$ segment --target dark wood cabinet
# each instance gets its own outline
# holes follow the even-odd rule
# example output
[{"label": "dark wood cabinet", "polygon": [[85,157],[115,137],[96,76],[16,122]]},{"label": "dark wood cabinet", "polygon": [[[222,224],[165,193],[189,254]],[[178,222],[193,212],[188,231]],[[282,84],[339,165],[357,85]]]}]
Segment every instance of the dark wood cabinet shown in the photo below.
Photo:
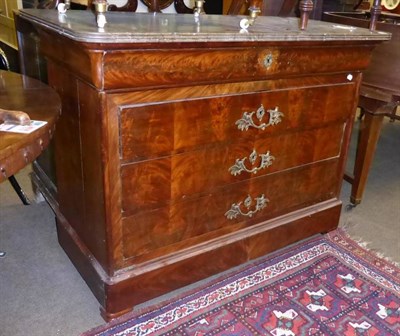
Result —
[{"label": "dark wood cabinet", "polygon": [[61,95],[63,109],[55,137],[58,206],[56,210],[59,241],[100,302],[105,318],[112,318],[131,309],[134,305],[222,271],[314,234],[337,228],[341,206],[339,195],[362,71],[367,67],[373,47],[390,36],[362,30],[337,29],[328,23],[312,22],[306,33],[299,31],[297,18],[260,17],[248,33],[240,32],[238,17],[201,16],[199,22],[191,15],[158,15],[119,13],[107,14],[108,25],[100,32],[95,25],[94,16],[88,11],[68,12],[62,22],[55,11],[24,10],[19,13],[19,20],[33,24],[38,33],[41,53],[47,58],[49,84]]}]

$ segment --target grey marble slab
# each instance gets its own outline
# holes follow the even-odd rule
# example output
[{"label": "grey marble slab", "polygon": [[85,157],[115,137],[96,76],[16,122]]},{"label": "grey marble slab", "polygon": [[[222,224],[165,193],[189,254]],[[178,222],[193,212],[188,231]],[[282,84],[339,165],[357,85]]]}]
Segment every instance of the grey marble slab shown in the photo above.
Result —
[{"label": "grey marble slab", "polygon": [[84,10],[70,10],[65,14],[59,14],[57,10],[39,9],[22,9],[19,14],[28,20],[67,36],[73,40],[92,43],[140,43],[183,42],[221,42],[272,41],[328,41],[359,40],[390,40],[390,34],[382,32],[372,32],[367,29],[311,20],[306,31],[299,30],[299,18],[286,18],[263,16],[258,17],[255,24],[247,30],[241,30],[239,23],[243,16],[214,15],[201,15],[198,19],[192,14],[131,13],[123,12],[106,12],[107,25],[103,28],[97,28],[94,12]]}]

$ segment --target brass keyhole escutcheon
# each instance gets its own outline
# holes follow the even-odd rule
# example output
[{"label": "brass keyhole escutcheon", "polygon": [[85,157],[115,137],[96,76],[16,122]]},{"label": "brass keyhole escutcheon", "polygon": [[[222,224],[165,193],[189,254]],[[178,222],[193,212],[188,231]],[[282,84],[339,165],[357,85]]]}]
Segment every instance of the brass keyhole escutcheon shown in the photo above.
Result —
[{"label": "brass keyhole escutcheon", "polygon": [[264,61],[264,65],[267,69],[268,68],[272,65],[273,61],[273,55],[271,54],[269,54],[265,56]]}]

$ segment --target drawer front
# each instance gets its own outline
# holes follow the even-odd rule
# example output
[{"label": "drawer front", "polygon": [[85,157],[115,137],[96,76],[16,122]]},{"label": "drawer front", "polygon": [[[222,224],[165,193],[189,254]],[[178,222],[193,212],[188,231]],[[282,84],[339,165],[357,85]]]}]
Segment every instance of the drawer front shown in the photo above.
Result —
[{"label": "drawer front", "polygon": [[131,261],[136,263],[148,260],[215,238],[231,233],[243,228],[291,211],[335,197],[337,192],[338,176],[338,160],[330,160],[313,165],[244,181],[217,189],[201,197],[176,202],[156,210],[144,212],[137,215],[123,218],[122,222],[123,252],[125,258],[135,258]]},{"label": "drawer front", "polygon": [[368,66],[368,60],[365,56],[366,49],[370,50],[370,46],[349,47],[339,46],[327,48],[315,47],[310,46],[307,48],[303,47],[293,48],[268,47],[217,49],[211,50],[207,48],[196,49],[156,50],[126,50],[108,51],[104,56],[104,89],[110,89],[177,86],[182,86],[209,83],[218,83],[253,80],[258,80],[278,77],[301,75],[313,73],[321,73],[363,70]]},{"label": "drawer front", "polygon": [[266,137],[245,142],[239,140],[227,146],[216,146],[204,148],[167,157],[124,165],[121,169],[122,189],[122,207],[124,212],[131,214],[164,206],[173,201],[177,201],[186,197],[207,192],[219,186],[236,182],[327,159],[339,157],[341,148],[344,126],[343,122],[303,132],[287,133],[281,135]]},{"label": "drawer front", "polygon": [[136,107],[120,107],[120,144],[121,158],[123,163],[138,161],[163,156],[167,156],[202,146],[218,143],[229,143],[239,138],[244,141],[271,134],[317,127],[339,120],[345,120],[353,108],[354,104],[353,100],[356,87],[355,83],[348,83],[339,85],[317,87],[215,97],[199,99],[183,99],[179,101],[163,103],[144,104]]}]

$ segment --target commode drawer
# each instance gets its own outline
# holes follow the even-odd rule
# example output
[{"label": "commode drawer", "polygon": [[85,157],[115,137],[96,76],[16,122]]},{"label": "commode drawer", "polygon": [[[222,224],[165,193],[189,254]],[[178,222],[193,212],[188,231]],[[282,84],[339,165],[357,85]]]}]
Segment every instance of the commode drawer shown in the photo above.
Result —
[{"label": "commode drawer", "polygon": [[311,130],[266,137],[245,142],[239,139],[228,145],[221,145],[209,147],[157,159],[141,161],[130,164],[126,164],[121,167],[122,195],[122,210],[130,214],[163,206],[171,202],[193,195],[207,192],[219,186],[236,182],[320,161],[339,157],[341,148],[344,128],[343,122]]},{"label": "commode drawer", "polygon": [[[211,51],[209,48],[165,50],[121,50],[107,51],[103,57],[104,61],[104,89],[143,88],[149,87],[182,86],[209,83],[215,83],[234,82],[292,76],[296,76],[313,73],[343,72],[366,68],[368,64],[365,58],[361,57],[369,47],[362,46],[350,49],[342,46],[326,48],[308,46],[308,48],[261,47],[229,48],[231,49],[215,48]],[[335,55],[334,62],[331,55]],[[313,62],[316,58],[319,62]]]},{"label": "commode drawer", "polygon": [[122,218],[123,253],[125,258],[135,258],[135,262],[142,262],[164,254],[169,250],[177,250],[233,232],[243,227],[313,204],[335,197],[337,190],[337,178],[338,160],[330,160],[313,165],[240,182],[216,189],[201,197],[174,202],[167,206],[151,211],[145,211],[133,216]]},{"label": "commode drawer", "polygon": [[[356,88],[353,82],[331,86],[326,86],[279,90],[275,91],[221,96],[210,98],[191,99],[187,98],[176,101],[162,103],[158,102],[138,105],[127,104],[120,107],[119,119],[120,129],[120,152],[122,163],[131,162],[170,155],[215,143],[229,143],[239,139],[246,141],[251,141],[255,138],[273,134],[322,126],[339,120],[343,121],[347,119],[354,106],[353,96]],[[308,81],[304,79],[305,86]]]}]

